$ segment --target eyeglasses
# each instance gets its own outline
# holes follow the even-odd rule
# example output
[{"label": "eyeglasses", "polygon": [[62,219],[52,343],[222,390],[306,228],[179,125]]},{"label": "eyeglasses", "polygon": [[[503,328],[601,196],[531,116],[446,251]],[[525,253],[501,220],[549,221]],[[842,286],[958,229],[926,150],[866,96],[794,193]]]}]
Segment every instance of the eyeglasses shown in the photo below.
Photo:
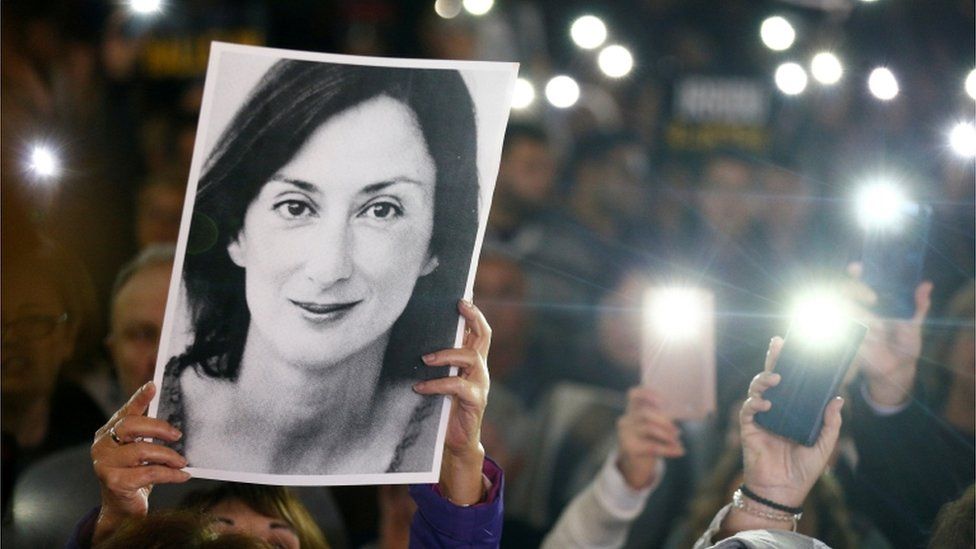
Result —
[{"label": "eyeglasses", "polygon": [[58,316],[42,315],[29,315],[13,319],[2,324],[2,338],[5,340],[9,338],[27,340],[36,340],[50,335],[58,325],[65,323],[68,319],[68,313],[65,312]]}]

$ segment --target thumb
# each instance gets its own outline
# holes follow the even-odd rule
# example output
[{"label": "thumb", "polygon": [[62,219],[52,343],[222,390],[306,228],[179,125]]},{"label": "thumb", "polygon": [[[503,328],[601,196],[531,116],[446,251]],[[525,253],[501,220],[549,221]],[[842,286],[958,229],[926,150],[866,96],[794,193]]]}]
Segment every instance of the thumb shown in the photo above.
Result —
[{"label": "thumb", "polygon": [[824,449],[825,453],[829,455],[833,450],[838,439],[842,423],[841,412],[844,402],[843,397],[837,396],[830,402],[825,410],[823,427],[818,442]]}]

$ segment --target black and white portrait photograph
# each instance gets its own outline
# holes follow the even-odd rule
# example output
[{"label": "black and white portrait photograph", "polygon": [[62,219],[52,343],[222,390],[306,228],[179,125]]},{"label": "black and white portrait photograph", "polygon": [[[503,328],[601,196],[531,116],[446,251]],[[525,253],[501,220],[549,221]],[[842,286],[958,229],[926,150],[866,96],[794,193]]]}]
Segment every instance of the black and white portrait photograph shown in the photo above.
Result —
[{"label": "black and white portrait photograph", "polygon": [[436,482],[450,403],[444,396],[423,396],[412,389],[416,383],[444,374],[424,366],[423,354],[460,345],[464,334],[457,301],[469,298],[502,145],[517,64],[387,59],[320,54],[213,43],[178,248],[155,375],[159,393],[149,413],[178,427],[184,436],[172,446],[186,457],[193,476],[247,482],[300,485]]}]

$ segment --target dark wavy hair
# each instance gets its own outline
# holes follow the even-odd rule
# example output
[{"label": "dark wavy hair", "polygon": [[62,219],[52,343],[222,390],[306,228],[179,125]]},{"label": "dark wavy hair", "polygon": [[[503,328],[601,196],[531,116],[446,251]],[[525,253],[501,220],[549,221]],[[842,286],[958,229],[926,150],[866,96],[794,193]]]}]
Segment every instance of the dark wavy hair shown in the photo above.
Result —
[{"label": "dark wavy hair", "polygon": [[265,183],[297,153],[313,132],[335,115],[375,97],[387,96],[403,103],[413,111],[436,169],[433,228],[429,252],[438,258],[438,267],[430,274],[419,278],[404,312],[394,324],[384,362],[382,382],[408,377],[427,377],[420,357],[426,353],[453,345],[458,318],[455,302],[463,296],[478,224],[477,140],[474,107],[469,91],[457,70],[414,69],[345,65],[283,59],[269,69],[240,108],[210,154],[198,184],[183,273],[194,330],[194,339],[179,360],[179,369],[192,366],[213,377],[236,379],[250,319],[245,297],[245,271],[231,262],[226,246],[239,235],[247,208]]}]

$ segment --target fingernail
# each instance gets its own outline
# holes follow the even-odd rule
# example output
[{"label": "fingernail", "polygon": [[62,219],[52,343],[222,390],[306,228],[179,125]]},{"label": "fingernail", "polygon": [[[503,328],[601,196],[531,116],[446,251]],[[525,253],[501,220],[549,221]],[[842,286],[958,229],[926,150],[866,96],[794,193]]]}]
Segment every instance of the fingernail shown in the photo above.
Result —
[{"label": "fingernail", "polygon": [[468,308],[473,308],[474,306],[472,302],[466,299],[462,299],[461,301],[462,305]]},{"label": "fingernail", "polygon": [[423,382],[419,382],[413,385],[413,390],[417,392],[421,391],[425,385],[425,383]]},{"label": "fingernail", "polygon": [[185,480],[188,480],[193,477],[192,476],[189,472],[185,471],[181,471],[183,474]]},{"label": "fingernail", "polygon": [[182,432],[174,428],[171,432],[172,437],[176,440],[178,440],[183,437],[182,436]]},{"label": "fingernail", "polygon": [[426,363],[430,363],[431,362],[435,359],[436,355],[436,353],[429,353],[422,356],[422,360]]},{"label": "fingernail", "polygon": [[142,392],[148,390],[148,388],[154,383],[151,381],[149,381],[144,384],[144,385],[140,387],[139,392]]}]

